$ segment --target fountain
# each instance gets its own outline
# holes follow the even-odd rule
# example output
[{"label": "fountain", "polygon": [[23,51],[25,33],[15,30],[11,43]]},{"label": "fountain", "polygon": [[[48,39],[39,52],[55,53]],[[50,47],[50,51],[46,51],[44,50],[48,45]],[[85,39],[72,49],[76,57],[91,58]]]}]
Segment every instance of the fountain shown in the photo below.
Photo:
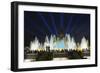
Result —
[{"label": "fountain", "polygon": [[[85,37],[84,36],[81,40],[81,43],[78,42],[76,43],[74,38],[72,37],[68,34],[66,34],[65,37],[61,38],[63,39],[59,39],[59,37],[54,36],[56,35],[51,35],[51,36],[49,39],[47,35],[45,38],[45,42],[44,43],[40,43],[38,39],[37,38],[36,36],[35,39],[36,40],[31,41],[30,46],[30,50],[39,50],[37,49],[45,50],[47,45],[48,46],[50,47],[50,50],[65,49],[70,50],[74,50],[79,49],[77,50],[89,49],[88,40],[87,41]],[[58,39],[57,40],[57,38],[58,38]]]}]

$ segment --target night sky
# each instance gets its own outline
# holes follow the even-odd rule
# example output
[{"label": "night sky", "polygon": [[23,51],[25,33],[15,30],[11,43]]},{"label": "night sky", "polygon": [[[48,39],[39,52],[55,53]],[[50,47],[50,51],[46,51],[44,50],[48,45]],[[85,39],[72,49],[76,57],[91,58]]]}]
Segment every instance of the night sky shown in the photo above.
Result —
[{"label": "night sky", "polygon": [[89,42],[90,40],[90,14],[83,14],[67,13],[62,13],[46,12],[38,12],[24,11],[24,44],[25,46],[29,46],[30,42],[30,41],[34,40],[35,36],[36,37],[38,38],[40,42],[44,42],[45,38],[46,35],[50,36],[51,34],[54,35],[59,36],[60,34],[61,33],[66,34],[70,34],[73,38],[74,36],[74,38],[76,42],[80,42],[83,36],[85,36],[85,37]]}]

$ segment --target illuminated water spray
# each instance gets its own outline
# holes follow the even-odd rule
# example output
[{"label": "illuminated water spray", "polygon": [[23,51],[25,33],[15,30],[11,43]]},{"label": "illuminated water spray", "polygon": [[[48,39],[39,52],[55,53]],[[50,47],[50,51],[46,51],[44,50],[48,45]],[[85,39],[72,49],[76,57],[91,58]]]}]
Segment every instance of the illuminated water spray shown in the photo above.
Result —
[{"label": "illuminated water spray", "polygon": [[45,38],[45,42],[41,44],[37,38],[36,36],[34,41],[31,41],[30,46],[30,50],[45,50],[47,46],[49,46],[51,50],[55,50],[60,49],[58,50],[63,49],[71,50],[69,49],[74,50],[79,49],[77,50],[89,49],[88,40],[87,41],[85,37],[84,36],[81,40],[81,43],[78,42],[76,43],[74,38],[72,37],[68,34],[66,34],[65,37],[61,38],[63,39],[59,39],[59,37],[54,36],[56,35],[51,35],[49,39],[47,35]]},{"label": "illuminated water spray", "polygon": [[70,35],[66,35],[67,40],[66,43],[67,46],[65,46],[69,49],[67,50],[73,49],[71,50],[76,49],[76,43],[73,37],[72,39]]},{"label": "illuminated water spray", "polygon": [[31,41],[30,46],[30,50],[37,50],[39,48],[40,44],[37,38],[36,36],[34,41]]},{"label": "illuminated water spray", "polygon": [[88,42],[89,41],[84,38],[86,37],[83,37],[81,41],[80,47],[82,51],[82,49],[89,49]]}]

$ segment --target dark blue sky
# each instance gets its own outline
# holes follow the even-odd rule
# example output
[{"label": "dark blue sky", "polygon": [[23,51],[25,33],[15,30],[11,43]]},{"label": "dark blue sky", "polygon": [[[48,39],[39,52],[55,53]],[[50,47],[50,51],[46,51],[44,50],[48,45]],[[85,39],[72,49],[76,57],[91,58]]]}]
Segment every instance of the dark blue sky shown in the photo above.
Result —
[{"label": "dark blue sky", "polygon": [[45,38],[46,35],[50,36],[52,34],[58,36],[59,36],[60,33],[66,34],[70,34],[73,38],[74,36],[74,38],[76,42],[80,42],[83,36],[85,36],[87,40],[91,41],[90,40],[90,15],[88,14],[83,14],[67,13],[61,13],[45,12],[38,12],[24,11],[24,44],[25,46],[29,46],[30,42],[30,41],[34,40],[35,36],[37,36],[41,43],[42,42],[43,42]]}]

